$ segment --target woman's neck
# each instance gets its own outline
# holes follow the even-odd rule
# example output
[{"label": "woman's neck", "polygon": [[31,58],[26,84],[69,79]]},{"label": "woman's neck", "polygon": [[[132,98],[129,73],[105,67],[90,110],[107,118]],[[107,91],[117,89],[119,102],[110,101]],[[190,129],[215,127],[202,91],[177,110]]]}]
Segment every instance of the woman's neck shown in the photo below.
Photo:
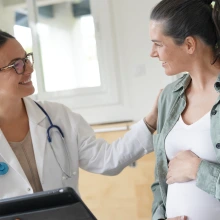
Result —
[{"label": "woman's neck", "polygon": [[211,66],[210,64],[208,65],[197,65],[189,71],[189,73],[192,79],[191,86],[197,91],[206,91],[212,89],[214,89],[214,85],[220,72],[220,68],[219,68],[214,65]]},{"label": "woman's neck", "polygon": [[206,45],[203,41],[200,40],[196,42],[198,44],[197,48],[193,54],[192,55],[189,61],[189,67],[188,71],[192,79],[191,85],[195,91],[202,92],[202,91],[206,91],[212,89],[214,89],[214,83],[215,83],[220,72],[220,65],[218,61],[214,64],[212,64],[215,56],[211,47]]}]

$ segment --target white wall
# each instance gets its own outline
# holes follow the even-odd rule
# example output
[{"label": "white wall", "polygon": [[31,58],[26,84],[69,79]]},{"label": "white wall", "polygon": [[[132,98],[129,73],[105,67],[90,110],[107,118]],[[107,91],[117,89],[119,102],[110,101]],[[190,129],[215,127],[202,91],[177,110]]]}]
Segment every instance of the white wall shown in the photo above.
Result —
[{"label": "white wall", "polygon": [[[76,58],[73,52],[74,48],[73,44],[75,40],[72,34],[72,30],[74,29],[75,21],[74,17],[72,16],[71,5],[70,3],[55,4],[53,8],[54,18],[45,18],[39,15],[39,24],[38,28],[40,40],[42,60],[44,75],[45,86],[47,91],[54,91],[56,86],[57,90],[64,87],[63,84],[65,85],[65,89],[72,89],[76,82],[75,75],[75,66]],[[51,84],[51,79],[53,81]],[[62,84],[60,87],[59,84]]]},{"label": "white wall", "polygon": [[16,14],[12,11],[4,8],[3,3],[4,2],[0,1],[0,29],[9,33],[13,35],[13,30],[15,15]]},{"label": "white wall", "polygon": [[[139,1],[127,0],[110,0],[111,4],[111,9],[113,16],[113,28],[115,31],[112,36],[115,37],[116,49],[118,59],[118,75],[120,91],[120,105],[105,106],[101,106],[94,108],[84,109],[86,108],[78,109],[73,109],[83,115],[90,123],[108,122],[111,114],[113,114],[118,121],[130,119],[135,121],[139,120],[149,113],[156,97],[160,89],[162,88],[173,80],[173,78],[166,76],[160,62],[156,59],[151,58],[150,54],[152,43],[149,37],[149,29],[148,31],[150,13],[155,4],[159,2],[158,0],[154,1],[138,0]],[[96,115],[100,113],[104,114],[103,121],[96,121]]]},{"label": "white wall", "polygon": [[159,61],[150,57],[151,46],[152,44],[149,37],[149,29],[148,31],[150,12],[153,7],[158,1],[152,1],[140,0],[136,1],[130,0],[112,0],[113,11],[114,15],[114,23],[116,30],[116,40],[120,62],[119,62],[121,74],[121,80],[125,88],[123,96],[124,98],[124,103],[127,103],[132,109],[132,116],[134,120],[138,120],[149,112],[156,96],[159,90],[172,80],[171,78],[166,76]]},{"label": "white wall", "polygon": [[[136,121],[142,118],[150,111],[159,90],[173,80],[169,77],[165,76],[164,71],[159,61],[150,57],[151,46],[152,44],[149,38],[149,33],[148,29],[150,12],[153,7],[159,0],[154,1],[140,0],[136,1],[132,0],[110,0],[111,4],[111,9],[113,16],[113,28],[115,31],[112,36],[115,37],[116,51],[119,59],[117,68],[118,72],[120,104],[101,106],[90,108],[79,108],[73,110],[82,114],[89,123],[98,123],[111,121],[111,116],[113,113],[117,121],[131,119]],[[13,28],[9,28],[13,22],[13,13],[4,11],[4,13],[0,13],[0,22],[1,28],[12,33]],[[99,116],[99,120],[96,119],[98,114]],[[7,23],[11,20],[10,25]],[[0,12],[2,10],[0,4]]]}]

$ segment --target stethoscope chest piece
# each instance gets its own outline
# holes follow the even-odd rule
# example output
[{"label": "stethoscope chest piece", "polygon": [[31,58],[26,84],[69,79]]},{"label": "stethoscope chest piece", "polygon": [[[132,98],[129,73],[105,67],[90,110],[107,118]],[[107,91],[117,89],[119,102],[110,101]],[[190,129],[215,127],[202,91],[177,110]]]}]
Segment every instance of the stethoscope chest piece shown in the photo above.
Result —
[{"label": "stethoscope chest piece", "polygon": [[3,162],[0,162],[0,176],[3,175],[4,175],[8,172],[9,168],[7,164]]}]

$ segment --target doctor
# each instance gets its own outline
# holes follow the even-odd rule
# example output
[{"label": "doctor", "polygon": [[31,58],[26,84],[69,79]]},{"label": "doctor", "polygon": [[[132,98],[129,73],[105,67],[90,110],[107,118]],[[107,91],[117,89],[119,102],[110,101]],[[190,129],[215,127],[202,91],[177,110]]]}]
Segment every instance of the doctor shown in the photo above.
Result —
[{"label": "doctor", "polygon": [[127,132],[124,137],[110,144],[102,139],[96,139],[93,131],[84,119],[78,114],[74,113],[66,107],[58,103],[44,102],[35,103],[33,100],[26,97],[34,93],[34,88],[31,81],[31,75],[33,71],[33,53],[27,54],[15,38],[7,33],[0,31],[0,136],[0,199],[22,195],[44,190],[48,190],[66,186],[73,187],[78,193],[78,187],[79,167],[87,171],[106,175],[115,175],[119,173],[128,165],[153,150],[151,133],[156,126],[157,116],[157,105],[155,105],[151,113],[143,120],[134,125],[131,131]]}]

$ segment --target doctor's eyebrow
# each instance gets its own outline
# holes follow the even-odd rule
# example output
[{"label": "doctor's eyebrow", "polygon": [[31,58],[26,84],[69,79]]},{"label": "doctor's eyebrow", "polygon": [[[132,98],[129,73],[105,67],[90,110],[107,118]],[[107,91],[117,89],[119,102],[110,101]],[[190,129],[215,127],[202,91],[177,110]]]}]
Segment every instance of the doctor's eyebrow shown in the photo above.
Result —
[{"label": "doctor's eyebrow", "polygon": [[[23,59],[20,57],[18,58],[14,58],[14,59],[10,61],[8,65],[9,65],[20,59]],[[26,57],[27,53],[25,50],[25,54],[24,57]]]}]

